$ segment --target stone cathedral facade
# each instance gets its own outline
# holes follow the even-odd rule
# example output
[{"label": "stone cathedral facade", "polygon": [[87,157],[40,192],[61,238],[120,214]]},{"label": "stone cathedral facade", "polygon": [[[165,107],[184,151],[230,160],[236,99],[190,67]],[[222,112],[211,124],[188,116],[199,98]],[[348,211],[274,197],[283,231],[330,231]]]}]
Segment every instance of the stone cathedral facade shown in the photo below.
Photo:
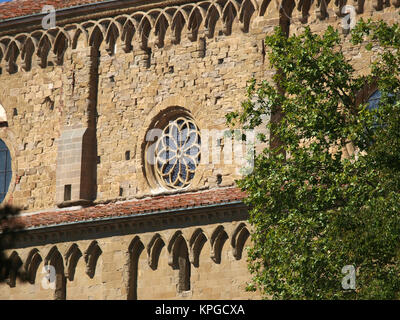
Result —
[{"label": "stone cathedral facade", "polygon": [[[22,283],[12,275],[6,284],[0,284],[0,299],[260,299],[259,294],[244,291],[251,276],[247,268],[245,247],[251,242],[247,209],[243,202],[244,194],[235,187],[234,180],[240,177],[241,163],[224,158],[224,151],[232,147],[228,137],[218,134],[226,130],[225,113],[239,109],[248,79],[271,79],[274,71],[269,68],[263,38],[279,25],[288,34],[297,33],[307,25],[316,32],[323,32],[329,24],[342,30],[344,39],[343,49],[359,73],[366,72],[372,54],[359,47],[352,47],[346,39],[348,31],[344,20],[350,23],[362,17],[397,22],[400,0],[109,0],[14,0],[0,4],[0,198],[2,203],[22,208],[21,220],[25,225],[14,248],[8,252],[15,266],[27,272],[27,282]],[[43,21],[51,22],[51,13],[55,13],[55,25],[44,27]],[[45,5],[53,6],[55,11],[41,12]],[[351,10],[350,20],[344,18],[346,10]]]}]

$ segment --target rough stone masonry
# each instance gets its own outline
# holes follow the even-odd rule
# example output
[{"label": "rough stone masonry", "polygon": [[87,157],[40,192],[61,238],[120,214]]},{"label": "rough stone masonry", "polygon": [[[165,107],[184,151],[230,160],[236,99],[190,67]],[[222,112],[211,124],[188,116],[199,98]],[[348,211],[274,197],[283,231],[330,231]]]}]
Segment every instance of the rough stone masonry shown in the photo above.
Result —
[{"label": "rough stone masonry", "polygon": [[[323,32],[329,24],[342,31],[344,42],[342,49],[359,73],[365,73],[374,53],[350,45],[343,22],[345,1],[244,0],[94,1],[54,1],[57,25],[47,30],[42,28],[41,6],[53,1],[17,0],[0,5],[0,137],[11,151],[12,177],[3,203],[23,208],[22,220],[28,228],[19,235],[16,247],[9,252],[16,268],[23,268],[28,274],[28,283],[22,283],[10,277],[8,284],[0,285],[0,299],[257,299],[260,295],[244,291],[250,276],[247,268],[245,247],[250,243],[250,227],[247,222],[247,211],[242,201],[244,195],[234,187],[234,180],[239,178],[237,162],[199,163],[188,188],[170,190],[159,186],[154,168],[146,163],[147,135],[152,128],[164,129],[168,122],[180,117],[191,119],[199,130],[225,130],[225,113],[238,109],[245,96],[246,83],[250,78],[270,79],[275,72],[269,68],[263,38],[278,25],[288,34],[299,33],[307,24],[314,32]],[[354,8],[353,20],[369,17],[393,22],[398,21],[399,1],[355,0],[346,2]],[[227,141],[210,137],[207,148],[227,148]]]}]

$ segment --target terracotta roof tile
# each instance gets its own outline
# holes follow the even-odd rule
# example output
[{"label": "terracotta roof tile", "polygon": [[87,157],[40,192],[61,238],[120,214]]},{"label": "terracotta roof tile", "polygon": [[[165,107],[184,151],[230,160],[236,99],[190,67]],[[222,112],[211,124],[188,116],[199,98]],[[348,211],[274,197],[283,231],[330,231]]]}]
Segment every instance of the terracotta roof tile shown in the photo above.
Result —
[{"label": "terracotta roof tile", "polygon": [[71,7],[87,4],[97,3],[102,2],[107,0],[13,0],[9,2],[0,3],[0,20],[2,20],[24,16],[41,13],[42,9],[45,5],[52,5],[56,9],[70,8]]},{"label": "terracotta roof tile", "polygon": [[200,206],[234,202],[235,201],[240,201],[245,197],[245,193],[237,188],[226,188],[202,192],[160,196],[137,200],[116,203],[102,204],[77,210],[72,210],[67,208],[62,210],[49,212],[43,212],[25,216],[18,217],[16,222],[23,224],[25,228],[31,228],[77,222],[81,222],[105,218],[110,218],[118,216],[130,216],[144,213],[155,212],[178,209],[191,208]]}]

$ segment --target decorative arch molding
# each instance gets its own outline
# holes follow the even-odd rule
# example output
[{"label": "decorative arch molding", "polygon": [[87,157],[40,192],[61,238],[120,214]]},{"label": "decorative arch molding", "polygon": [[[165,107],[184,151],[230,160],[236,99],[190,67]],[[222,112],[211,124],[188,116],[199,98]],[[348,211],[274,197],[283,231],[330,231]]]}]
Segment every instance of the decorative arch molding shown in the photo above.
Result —
[{"label": "decorative arch molding", "polygon": [[131,242],[128,248],[128,272],[127,293],[128,291],[127,298],[129,300],[137,300],[138,272],[139,263],[139,259],[141,254],[145,248],[139,236],[135,236],[135,237]]},{"label": "decorative arch molding", "polygon": [[169,255],[168,258],[168,264],[173,268],[177,268],[178,263],[177,260],[177,250],[179,249],[180,241],[184,241],[187,247],[187,243],[186,240],[183,235],[183,233],[179,230],[174,233],[171,237],[168,242],[168,247],[167,247]]},{"label": "decorative arch molding", "polygon": [[260,9],[257,2],[254,0],[244,0],[239,10],[239,15],[240,29],[245,33],[249,32],[251,18],[255,12],[256,13]]},{"label": "decorative arch molding", "polygon": [[29,253],[25,262],[24,268],[27,279],[26,279],[29,283],[34,284],[35,282],[37,271],[39,267],[39,266],[43,260],[40,254],[38,249],[34,248]]},{"label": "decorative arch molding", "polygon": [[244,250],[244,245],[246,241],[249,237],[250,233],[245,223],[240,223],[237,227],[232,234],[231,239],[231,243],[232,249],[233,247],[232,253],[236,260],[240,260],[242,258],[243,248]]},{"label": "decorative arch molding", "polygon": [[[63,258],[57,247],[58,246],[53,246],[49,252],[44,260],[44,266],[50,266],[54,267],[55,271],[55,285],[54,300],[66,300],[66,279],[64,271],[64,263]],[[51,268],[50,271],[51,273]]]},{"label": "decorative arch molding", "polygon": [[165,245],[165,243],[159,233],[156,233],[152,238],[147,247],[148,260],[148,264],[152,270],[156,270],[158,266],[158,263],[160,256],[162,250]]},{"label": "decorative arch molding", "polygon": [[16,251],[13,251],[9,257],[9,263],[10,261],[9,270],[9,275],[7,280],[7,284],[11,287],[15,287],[16,285],[16,279],[19,273],[19,271],[23,264],[21,259]]},{"label": "decorative arch molding", "polygon": [[207,241],[207,238],[205,234],[201,228],[197,228],[193,233],[189,241],[189,257],[190,261],[196,268],[199,267],[199,262],[201,251],[204,245]]},{"label": "decorative arch molding", "polygon": [[188,291],[191,289],[191,268],[189,256],[188,244],[181,231],[176,231],[172,236],[169,242],[168,247],[169,256],[168,263],[173,269],[177,271],[177,292],[180,293]]},{"label": "decorative arch molding", "polygon": [[96,268],[97,263],[98,259],[102,253],[102,251],[96,240],[95,240],[90,243],[89,248],[85,251],[84,255],[84,259],[86,263],[86,271],[87,275],[91,278],[93,278],[95,274]]},{"label": "decorative arch molding", "polygon": [[[200,33],[210,37],[214,37],[214,29],[218,22],[222,23],[224,33],[229,35],[233,23],[238,23],[242,31],[247,32],[249,28],[252,17],[265,15],[259,11],[262,7],[264,14],[269,2],[262,1],[261,8],[257,0],[207,0],[194,3],[186,3],[179,5],[172,5],[161,8],[154,8],[147,11],[138,10],[128,14],[123,14],[112,17],[107,17],[96,20],[84,21],[80,23],[68,24],[48,30],[39,29],[29,33],[22,33],[11,36],[0,37],[0,66],[10,73],[31,70],[32,65],[37,65],[43,68],[55,64],[59,65],[63,63],[64,54],[69,49],[76,49],[80,37],[85,46],[94,46],[99,48],[102,43],[106,44],[108,54],[113,55],[115,43],[119,41],[123,44],[123,48],[126,53],[135,49],[147,51],[153,45],[162,48],[166,40],[170,40],[172,44],[178,44],[185,35],[191,41],[195,41]],[[152,38],[156,39],[153,44],[148,41]],[[137,43],[136,47],[132,43]]]},{"label": "decorative arch molding", "polygon": [[[210,38],[214,37],[216,26],[220,23],[224,34],[229,35],[232,31],[233,24],[238,24],[241,32],[249,32],[252,20],[257,17],[264,17],[276,22],[276,17],[279,16],[280,25],[285,29],[292,19],[292,14],[299,17],[295,19],[303,24],[307,23],[309,16],[313,15],[320,20],[324,20],[333,15],[340,19],[343,15],[342,9],[347,4],[347,0],[280,0],[276,1],[266,0],[206,0],[197,2],[154,8],[144,11],[139,8],[132,12],[120,14],[112,17],[104,17],[97,20],[83,21],[79,23],[67,24],[48,30],[39,29],[29,33],[21,33],[11,36],[3,36],[0,40],[0,71],[5,70],[11,74],[20,71],[30,71],[32,66],[39,66],[44,68],[50,65],[63,65],[64,55],[67,50],[76,49],[80,38],[84,46],[94,46],[98,48],[104,43],[109,55],[113,55],[116,43],[120,43],[125,53],[137,49],[139,55],[149,51],[152,46],[162,48],[167,40],[176,45],[185,37],[192,41],[196,41],[200,35]],[[356,14],[361,14],[365,11],[381,11],[390,6],[400,7],[400,0],[374,0],[369,3],[364,0],[358,0],[353,2],[356,8]]]},{"label": "decorative arch molding", "polygon": [[215,229],[210,238],[211,250],[211,258],[215,263],[220,264],[221,260],[222,250],[225,243],[228,238],[228,236],[223,226],[221,225]]},{"label": "decorative arch molding", "polygon": [[79,260],[82,256],[82,253],[77,244],[73,243],[66,253],[64,257],[65,257],[66,270],[65,275],[68,279],[69,280],[73,282],[77,264]]}]

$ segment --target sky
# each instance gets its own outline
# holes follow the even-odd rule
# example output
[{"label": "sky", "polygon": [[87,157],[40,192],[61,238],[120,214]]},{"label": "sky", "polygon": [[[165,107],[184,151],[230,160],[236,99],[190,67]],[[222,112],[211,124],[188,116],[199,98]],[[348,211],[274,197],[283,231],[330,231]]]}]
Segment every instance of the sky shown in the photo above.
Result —
[{"label": "sky", "polygon": [[0,3],[6,2],[10,2],[12,0],[0,0]]}]

